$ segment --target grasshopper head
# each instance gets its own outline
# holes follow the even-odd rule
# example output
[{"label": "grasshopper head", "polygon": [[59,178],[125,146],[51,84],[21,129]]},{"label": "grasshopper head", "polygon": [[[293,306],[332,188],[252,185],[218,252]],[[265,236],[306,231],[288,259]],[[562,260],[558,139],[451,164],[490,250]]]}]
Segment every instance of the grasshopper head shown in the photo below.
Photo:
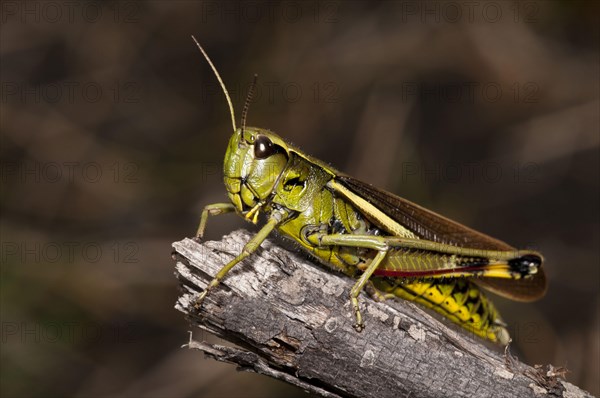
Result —
[{"label": "grasshopper head", "polygon": [[267,202],[287,164],[289,156],[285,142],[272,132],[257,128],[247,127],[242,130],[241,128],[236,129],[229,142],[224,162],[224,181],[230,199],[238,211],[251,221],[256,223],[259,209]]},{"label": "grasshopper head", "polygon": [[234,133],[229,142],[224,162],[224,180],[229,196],[237,211],[247,219],[256,224],[259,211],[267,202],[287,164],[289,157],[289,152],[284,141],[275,134],[264,129],[245,127],[248,108],[256,82],[257,75],[255,75],[242,113],[241,128],[236,127],[234,111],[231,99],[223,81],[216,68],[198,41],[192,35],[192,38],[210,66],[220,84],[228,104]]}]

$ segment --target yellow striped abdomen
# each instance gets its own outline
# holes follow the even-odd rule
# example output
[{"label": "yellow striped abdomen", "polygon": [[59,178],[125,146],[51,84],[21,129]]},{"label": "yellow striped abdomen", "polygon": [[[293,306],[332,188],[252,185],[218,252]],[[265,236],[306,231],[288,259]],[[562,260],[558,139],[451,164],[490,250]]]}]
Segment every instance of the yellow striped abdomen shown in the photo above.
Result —
[{"label": "yellow striped abdomen", "polygon": [[372,280],[376,288],[380,290],[387,295],[392,295],[410,301],[418,303],[439,313],[464,328],[468,331],[488,340],[504,344],[508,343],[509,335],[498,312],[492,304],[474,283],[465,279],[460,279],[449,281],[407,282],[395,281],[388,278],[373,278]]}]

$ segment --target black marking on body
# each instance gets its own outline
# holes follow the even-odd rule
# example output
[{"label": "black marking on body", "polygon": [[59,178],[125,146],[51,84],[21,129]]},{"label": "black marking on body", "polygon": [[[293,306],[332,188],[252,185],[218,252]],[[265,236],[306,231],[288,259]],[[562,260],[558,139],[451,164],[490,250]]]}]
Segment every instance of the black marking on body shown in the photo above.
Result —
[{"label": "black marking on body", "polygon": [[284,182],[284,190],[289,192],[289,191],[293,190],[294,187],[302,187],[303,190],[304,188],[306,183],[305,181],[300,179],[300,177],[296,176]]},{"label": "black marking on body", "polygon": [[457,265],[461,267],[467,267],[484,266],[489,265],[489,259],[481,257],[462,257],[464,258],[460,258]]},{"label": "black marking on body", "polygon": [[346,234],[347,232],[341,220],[340,220],[334,216],[332,216],[329,222],[328,229],[328,233],[331,234]]},{"label": "black marking on body", "polygon": [[522,277],[527,276],[532,274],[532,269],[536,269],[540,267],[542,261],[540,257],[532,254],[528,254],[518,258],[513,259],[508,262],[513,272],[519,273]]}]

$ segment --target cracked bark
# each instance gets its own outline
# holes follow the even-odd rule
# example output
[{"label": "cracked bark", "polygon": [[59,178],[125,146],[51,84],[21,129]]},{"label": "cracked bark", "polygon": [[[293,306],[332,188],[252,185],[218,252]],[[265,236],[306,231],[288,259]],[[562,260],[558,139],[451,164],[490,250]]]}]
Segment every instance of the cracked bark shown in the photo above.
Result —
[{"label": "cracked bark", "polygon": [[214,359],[235,364],[241,369],[267,375],[295,385],[311,393],[325,397],[566,397],[592,397],[589,393],[552,375],[553,368],[536,369],[489,349],[479,340],[450,328],[411,303],[395,300],[378,303],[361,293],[360,301],[366,327],[361,334],[352,329],[353,320],[348,297],[354,280],[318,266],[302,254],[289,251],[267,239],[259,251],[233,269],[218,288],[211,291],[199,311],[193,308],[194,299],[223,265],[240,252],[251,236],[249,232],[242,230],[227,235],[220,241],[210,241],[199,244],[189,238],[173,244],[177,276],[183,289],[175,306],[197,327],[234,343],[239,347],[228,347],[190,340],[188,347],[200,350]]}]

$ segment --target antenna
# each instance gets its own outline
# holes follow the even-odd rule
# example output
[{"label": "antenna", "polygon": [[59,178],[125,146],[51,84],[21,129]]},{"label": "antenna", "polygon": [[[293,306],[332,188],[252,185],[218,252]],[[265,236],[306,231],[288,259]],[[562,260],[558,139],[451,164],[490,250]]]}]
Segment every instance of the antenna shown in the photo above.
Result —
[{"label": "antenna", "polygon": [[234,133],[237,129],[236,127],[235,120],[234,109],[229,94],[223,81],[221,77],[216,68],[207,54],[199,43],[192,34],[191,37],[209,64],[213,71],[217,79],[218,80],[226,98],[229,107],[232,124]]},{"label": "antenna", "polygon": [[249,89],[249,91],[242,111],[241,122],[241,131],[243,132],[245,128],[246,124],[246,119],[249,106],[254,94],[254,90],[256,86],[257,82],[258,75],[254,74],[253,82],[252,83]]}]

